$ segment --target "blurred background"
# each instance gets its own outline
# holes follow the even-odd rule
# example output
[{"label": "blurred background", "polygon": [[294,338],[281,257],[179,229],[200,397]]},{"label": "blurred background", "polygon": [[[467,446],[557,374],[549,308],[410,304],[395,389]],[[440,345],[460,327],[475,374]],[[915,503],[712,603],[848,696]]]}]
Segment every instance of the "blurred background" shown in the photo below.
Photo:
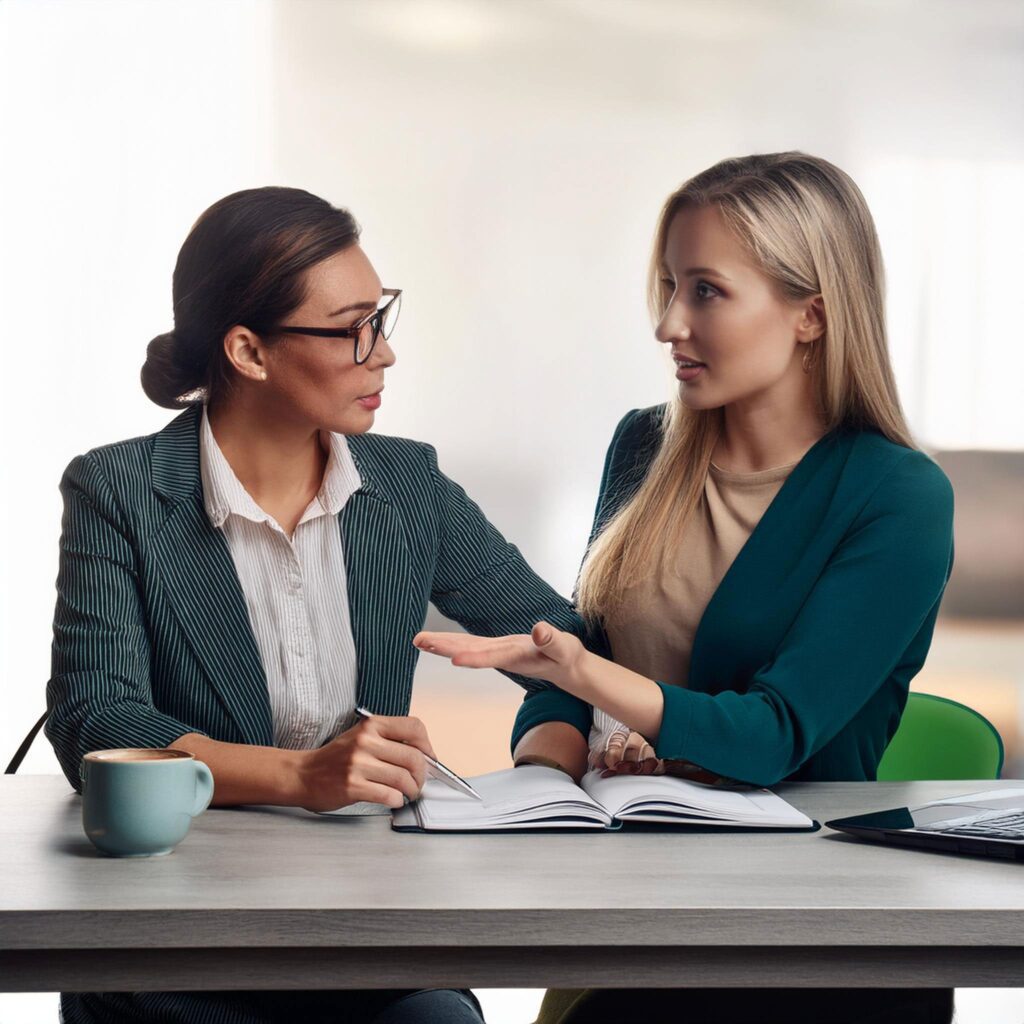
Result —
[{"label": "blurred background", "polygon": [[[177,250],[198,214],[223,194],[268,183],[303,187],[353,211],[363,227],[362,243],[386,285],[404,288],[403,310],[377,430],[431,442],[443,465],[557,590],[570,595],[587,538],[605,446],[624,411],[664,401],[675,387],[670,364],[653,339],[643,297],[645,268],[659,204],[683,180],[724,157],[797,148],[835,161],[858,181],[876,218],[886,263],[891,350],[906,411],[919,441],[944,467],[956,490],[956,565],[928,661],[913,687],[969,703],[996,723],[1008,748],[1005,776],[1024,777],[1024,349],[1016,304],[1024,259],[1024,6],[1017,0],[364,0],[76,0],[0,0],[0,313],[4,336],[0,414],[0,756],[5,762],[44,707],[61,508],[57,484],[69,459],[93,446],[159,430],[173,414],[149,404],[137,383],[147,341],[172,327],[170,281]],[[521,691],[497,673],[459,670],[426,658],[418,671],[415,707],[451,767],[469,775],[509,765],[507,737]],[[971,991],[958,996],[960,1020],[1020,1021],[1020,994]],[[0,1022],[54,1019],[53,997],[0,997]],[[489,1006],[493,1022],[531,1019],[535,992]],[[49,744],[39,740],[21,771],[57,772]]]}]

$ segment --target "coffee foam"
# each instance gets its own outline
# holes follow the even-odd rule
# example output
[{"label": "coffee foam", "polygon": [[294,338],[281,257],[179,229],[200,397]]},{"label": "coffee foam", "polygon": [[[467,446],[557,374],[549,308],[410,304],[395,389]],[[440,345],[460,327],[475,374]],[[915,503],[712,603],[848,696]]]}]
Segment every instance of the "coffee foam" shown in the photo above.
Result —
[{"label": "coffee foam", "polygon": [[94,751],[86,754],[85,759],[106,762],[125,762],[136,763],[168,761],[186,759],[191,759],[193,755],[185,751],[168,748],[122,748]]}]

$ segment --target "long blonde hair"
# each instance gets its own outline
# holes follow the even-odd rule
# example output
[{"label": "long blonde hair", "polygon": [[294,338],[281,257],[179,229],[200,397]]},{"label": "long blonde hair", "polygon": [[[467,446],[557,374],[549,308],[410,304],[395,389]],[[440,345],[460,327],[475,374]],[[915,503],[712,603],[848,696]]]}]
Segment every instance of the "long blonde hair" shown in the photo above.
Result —
[{"label": "long blonde hair", "polygon": [[[876,429],[895,443],[915,448],[899,402],[889,357],[884,314],[884,272],[876,230],[862,193],[847,174],[827,161],[796,151],[723,160],[687,181],[667,199],[660,213],[648,274],[648,304],[655,324],[663,315],[670,295],[661,282],[666,238],[673,217],[681,208],[717,206],[724,220],[784,299],[798,303],[820,293],[825,309],[826,333],[814,343],[813,385],[826,428]],[[689,518],[700,502],[714,447],[722,427],[722,409],[692,410],[676,394],[662,419],[660,447],[635,495],[615,513],[590,546],[577,586],[576,603],[586,617],[613,622],[621,612],[627,590],[654,570],[666,551],[673,550]]]}]

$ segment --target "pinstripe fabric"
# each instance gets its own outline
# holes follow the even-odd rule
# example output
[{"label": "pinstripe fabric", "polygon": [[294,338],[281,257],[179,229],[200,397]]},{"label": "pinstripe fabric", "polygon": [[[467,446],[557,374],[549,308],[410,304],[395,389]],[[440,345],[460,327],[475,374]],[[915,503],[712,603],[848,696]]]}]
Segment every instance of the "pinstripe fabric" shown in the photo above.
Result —
[{"label": "pinstripe fabric", "polygon": [[267,679],[275,746],[296,749],[317,748],[355,723],[356,658],[349,613],[344,556],[336,517],[361,482],[343,435],[329,434],[329,453],[322,484],[289,537],[275,520],[258,505],[241,484],[215,440],[204,405],[200,430],[200,469],[205,510],[213,526],[222,530],[239,578],[251,626]]},{"label": "pinstripe fabric", "polygon": [[[201,413],[193,406],[158,433],[93,450],[71,461],[60,484],[64,503],[46,733],[71,784],[78,787],[78,763],[85,752],[107,746],[165,746],[185,732],[197,731],[223,741],[273,745],[272,720],[266,680],[235,567],[225,537],[209,522],[202,499],[198,434]],[[358,665],[357,702],[380,714],[406,714],[418,652],[410,642],[422,625],[429,601],[473,633],[492,635],[525,631],[540,618],[579,634],[583,626],[570,604],[534,574],[515,546],[507,543],[460,487],[440,472],[432,447],[401,438],[365,434],[347,439],[362,484],[338,515],[346,564],[348,596]],[[547,684],[513,675],[528,690],[544,689]]]},{"label": "pinstripe fabric", "polygon": [[[70,784],[79,789],[78,766],[84,752],[106,747],[167,745],[187,731],[230,742],[273,745],[272,715],[265,673],[228,543],[206,514],[202,495],[199,449],[200,410],[193,406],[156,434],[92,450],[71,461],[60,484],[64,503],[46,731]],[[515,546],[507,543],[457,484],[440,472],[432,447],[405,439],[366,434],[347,439],[362,484],[337,515],[345,559],[348,598],[358,669],[356,685],[357,702],[380,714],[407,714],[417,655],[411,640],[422,625],[429,601],[473,632],[494,635],[527,631],[539,618],[580,634],[583,626],[570,605],[532,572]],[[62,1006],[66,1021],[161,1021],[194,1024],[249,1024],[268,1019],[258,1009],[264,1002],[191,993],[149,993],[125,995],[63,995]],[[297,993],[290,1002],[295,1019],[304,1019],[303,996]],[[514,676],[530,692],[548,685]],[[346,1019],[344,997],[339,997],[338,1020]]]}]

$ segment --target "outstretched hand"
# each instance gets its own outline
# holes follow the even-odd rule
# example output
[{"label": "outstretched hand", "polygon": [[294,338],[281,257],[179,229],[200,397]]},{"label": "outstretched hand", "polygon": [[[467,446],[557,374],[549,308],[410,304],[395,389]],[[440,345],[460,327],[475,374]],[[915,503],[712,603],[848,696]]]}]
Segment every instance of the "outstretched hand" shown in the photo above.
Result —
[{"label": "outstretched hand", "polygon": [[569,679],[586,650],[575,635],[561,631],[545,622],[537,622],[530,635],[520,634],[492,638],[461,633],[424,631],[414,636],[413,643],[418,649],[449,658],[454,666],[478,668],[494,668],[534,678],[543,679],[561,686]]}]

